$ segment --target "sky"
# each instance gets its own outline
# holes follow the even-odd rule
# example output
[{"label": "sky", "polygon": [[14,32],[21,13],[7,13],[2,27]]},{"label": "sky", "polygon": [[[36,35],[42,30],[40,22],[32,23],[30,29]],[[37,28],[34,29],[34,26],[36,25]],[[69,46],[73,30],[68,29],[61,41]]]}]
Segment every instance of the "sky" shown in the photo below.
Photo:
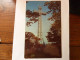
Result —
[{"label": "sky", "polygon": [[[43,39],[46,44],[48,43],[48,41],[46,37],[47,36],[47,32],[49,32],[49,30],[51,26],[51,25],[53,22],[52,21],[48,21],[48,18],[51,17],[51,14],[48,14],[45,16],[42,15],[42,35]],[[37,10],[38,10],[38,7],[41,6],[42,8],[42,12],[46,12],[49,11],[48,7],[43,5],[45,4],[44,3],[47,1],[28,1],[30,2],[26,3],[26,10],[32,10],[30,11]],[[26,32],[32,32],[36,37],[38,34],[38,22],[35,23],[28,27],[26,25]],[[29,20],[26,16],[26,22]]]}]

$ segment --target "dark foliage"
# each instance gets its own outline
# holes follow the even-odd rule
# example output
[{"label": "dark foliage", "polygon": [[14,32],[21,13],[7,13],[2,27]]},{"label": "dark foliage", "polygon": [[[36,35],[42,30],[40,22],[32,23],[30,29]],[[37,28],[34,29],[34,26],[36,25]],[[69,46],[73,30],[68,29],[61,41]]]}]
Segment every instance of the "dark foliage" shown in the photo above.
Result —
[{"label": "dark foliage", "polygon": [[54,21],[54,22],[51,27],[49,32],[48,33],[47,38],[49,42],[54,42],[56,44],[60,44],[61,42],[61,2],[59,1],[52,1],[48,2],[45,2],[44,6],[48,6],[48,9],[51,10],[47,12],[52,14],[53,15],[49,18],[47,19],[53,21]]},{"label": "dark foliage", "polygon": [[26,44],[26,48],[30,48],[29,49],[35,45],[39,43],[38,42],[40,39],[34,35],[34,34],[30,32],[26,32],[25,35]]},{"label": "dark foliage", "polygon": [[30,11],[31,10],[27,10],[26,13],[26,17],[30,19],[29,20],[26,24],[27,26],[31,26],[31,23],[36,23],[38,21],[39,13]]},{"label": "dark foliage", "polygon": [[57,44],[60,43],[61,39],[62,38],[58,35],[58,31],[52,27],[50,30],[50,32],[48,32],[47,38],[49,42],[53,42]]},{"label": "dark foliage", "polygon": [[52,15],[48,20],[54,21],[52,20],[56,19],[54,20],[60,20],[61,18],[61,2],[59,1],[52,1],[48,2],[45,2],[44,6],[48,6],[48,9],[51,10],[46,13],[51,13]]}]

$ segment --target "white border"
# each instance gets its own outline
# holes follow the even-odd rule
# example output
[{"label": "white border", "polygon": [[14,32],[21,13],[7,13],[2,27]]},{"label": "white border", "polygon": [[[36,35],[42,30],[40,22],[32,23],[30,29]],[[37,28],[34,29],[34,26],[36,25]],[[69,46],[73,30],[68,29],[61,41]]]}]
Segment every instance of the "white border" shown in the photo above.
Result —
[{"label": "white border", "polygon": [[[15,19],[14,34],[13,45],[13,49],[12,60],[69,60],[69,0],[61,0],[61,21],[62,25],[61,28],[62,26],[62,58],[55,58],[49,59],[51,58],[47,59],[49,58],[45,59],[25,59],[24,57],[24,53],[25,49],[24,51],[25,43],[25,19],[26,13],[25,15],[26,11],[26,0],[22,0],[17,0],[16,7]],[[37,1],[60,1],[60,0],[34,0]],[[28,1],[35,1],[33,0],[27,0]]]}]

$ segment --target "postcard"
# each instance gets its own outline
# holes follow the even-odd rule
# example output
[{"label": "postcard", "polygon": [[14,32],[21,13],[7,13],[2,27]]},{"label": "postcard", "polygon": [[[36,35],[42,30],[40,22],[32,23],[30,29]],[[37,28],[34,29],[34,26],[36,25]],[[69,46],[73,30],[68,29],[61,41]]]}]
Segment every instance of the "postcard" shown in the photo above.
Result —
[{"label": "postcard", "polygon": [[64,1],[66,0],[17,0],[16,7],[15,19],[14,30],[13,47],[12,60],[38,60],[36,59],[41,60],[69,60],[69,2],[68,0]]}]

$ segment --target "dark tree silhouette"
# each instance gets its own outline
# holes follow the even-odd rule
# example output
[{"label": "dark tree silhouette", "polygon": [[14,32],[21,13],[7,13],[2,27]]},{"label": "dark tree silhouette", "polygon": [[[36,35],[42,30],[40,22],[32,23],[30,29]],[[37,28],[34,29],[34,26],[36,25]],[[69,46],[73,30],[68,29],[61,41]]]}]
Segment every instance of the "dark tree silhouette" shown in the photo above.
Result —
[{"label": "dark tree silhouette", "polygon": [[60,20],[61,18],[61,2],[59,1],[49,1],[51,2],[47,1],[49,2],[45,2],[44,6],[48,6],[48,9],[51,10],[47,12],[48,14],[51,13],[53,15],[47,20],[52,20],[53,22],[54,18],[56,20]]},{"label": "dark tree silhouette", "polygon": [[59,34],[58,36],[58,32],[55,28],[54,30],[54,27],[51,27],[49,32],[48,33],[47,38],[49,42],[54,42],[56,45],[61,43],[61,38]]},{"label": "dark tree silhouette", "polygon": [[29,18],[28,22],[26,24],[27,26],[31,26],[31,24],[36,23],[38,21],[39,13],[30,11],[31,10],[27,10],[26,13],[26,17]]},{"label": "dark tree silhouette", "polygon": [[50,32],[48,32],[47,38],[49,42],[55,42],[56,44],[61,43],[61,2],[59,1],[49,1],[51,2],[47,1],[49,2],[45,2],[44,6],[47,6],[50,11],[46,12],[49,14],[50,13],[53,15],[49,18],[47,19],[53,21],[54,21],[54,22],[51,27],[50,30]]},{"label": "dark tree silhouette", "polygon": [[49,2],[45,2],[44,6],[48,6],[48,9],[51,11],[48,11],[48,15],[50,13],[53,15],[49,18],[47,19],[53,21],[54,21],[56,22],[52,24],[52,28],[53,27],[59,31],[60,33],[61,29],[61,2],[59,1],[51,1]]},{"label": "dark tree silhouette", "polygon": [[30,32],[26,32],[25,35],[25,39],[26,45],[25,43],[26,48],[30,48],[29,49],[35,45],[39,43],[38,42],[40,39],[34,35],[34,34]]}]

